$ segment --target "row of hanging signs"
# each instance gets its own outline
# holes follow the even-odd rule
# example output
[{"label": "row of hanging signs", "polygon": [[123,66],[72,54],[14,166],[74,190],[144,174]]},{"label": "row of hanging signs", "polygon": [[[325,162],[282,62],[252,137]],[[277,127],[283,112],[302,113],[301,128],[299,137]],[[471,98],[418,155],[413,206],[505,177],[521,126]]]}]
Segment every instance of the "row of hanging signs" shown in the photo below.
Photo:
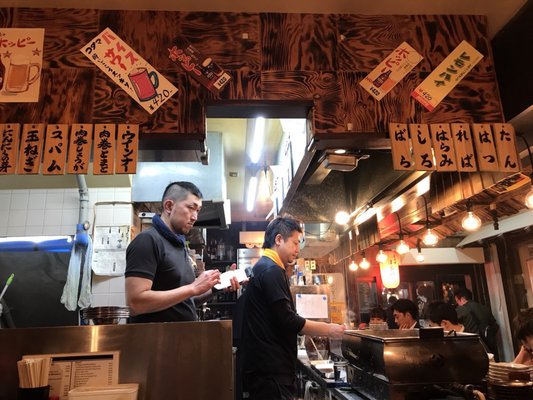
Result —
[{"label": "row of hanging signs", "polygon": [[42,173],[44,175],[85,174],[89,172],[91,152],[93,153],[93,165],[92,174],[97,175],[126,174],[135,174],[137,165],[139,132],[138,125],[128,124],[74,124],[70,126],[66,124],[27,124],[21,125],[16,123],[0,124],[0,175],[20,174],[25,175]]},{"label": "row of hanging signs", "polygon": [[520,166],[516,148],[516,139],[513,125],[506,123],[481,123],[477,124],[457,123],[412,124],[390,123],[389,128],[394,170],[425,170],[471,172],[484,171],[516,172],[520,170]]}]

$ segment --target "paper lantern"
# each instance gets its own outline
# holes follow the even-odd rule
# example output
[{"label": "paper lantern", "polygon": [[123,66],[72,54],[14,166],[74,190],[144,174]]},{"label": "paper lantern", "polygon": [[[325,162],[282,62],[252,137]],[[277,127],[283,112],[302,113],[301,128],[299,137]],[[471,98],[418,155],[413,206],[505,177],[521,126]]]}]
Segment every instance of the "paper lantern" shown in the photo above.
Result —
[{"label": "paper lantern", "polygon": [[399,265],[397,260],[395,256],[391,256],[393,257],[389,257],[389,261],[385,263],[380,263],[380,269],[381,279],[384,287],[389,289],[393,289],[399,286],[400,282],[399,269]]}]

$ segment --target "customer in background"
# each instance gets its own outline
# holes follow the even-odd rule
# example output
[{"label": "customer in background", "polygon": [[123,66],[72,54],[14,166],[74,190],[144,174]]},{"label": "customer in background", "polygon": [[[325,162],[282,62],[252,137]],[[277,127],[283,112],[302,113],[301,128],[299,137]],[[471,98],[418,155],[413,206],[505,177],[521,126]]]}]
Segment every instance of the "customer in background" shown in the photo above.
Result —
[{"label": "customer in background", "polygon": [[513,362],[526,365],[533,365],[533,308],[530,308],[517,314],[513,321],[514,334],[516,339],[522,344],[519,352]]},{"label": "customer in background", "polygon": [[252,400],[294,399],[296,388],[297,335],[301,334],[341,338],[345,327],[340,325],[307,320],[296,313],[290,290],[289,281],[286,271],[286,266],[297,258],[303,231],[300,222],[290,217],[278,217],[269,223],[266,229],[263,247],[264,251],[263,255],[253,267],[253,273],[244,295],[243,326],[242,342],[244,387],[249,393]]},{"label": "customer in background", "polygon": [[382,308],[378,306],[379,307],[375,307],[370,310],[370,324],[375,324],[386,323],[386,313],[384,309]]},{"label": "customer in background", "polygon": [[[137,235],[127,248],[125,280],[126,299],[132,315],[131,322],[154,322],[193,321],[197,319],[196,306],[202,304],[211,295],[214,285],[220,282],[220,272],[216,270],[208,270],[196,276],[192,260],[189,254],[185,236],[190,231],[197,219],[202,205],[202,195],[198,187],[189,182],[173,182],[168,185],[163,193],[161,214],[153,217],[152,222],[153,226]],[[238,290],[239,284],[235,277],[228,290]]]},{"label": "customer in background", "polygon": [[408,299],[398,299],[391,307],[395,319],[395,323],[398,325],[399,329],[411,329],[420,328],[420,325],[418,321],[418,311],[417,307],[414,302]]},{"label": "customer in background", "polygon": [[392,305],[398,300],[396,296],[392,295],[388,298],[388,306],[386,310],[387,321],[388,329],[398,329],[398,325],[396,324],[395,319],[393,314]]},{"label": "customer in background", "polygon": [[493,315],[488,307],[472,300],[472,293],[469,289],[461,288],[455,292],[455,299],[457,306],[457,313],[459,320],[465,327],[465,332],[474,333],[478,334],[490,352],[494,354],[497,361],[498,359],[497,337],[498,325]]},{"label": "customer in background", "polygon": [[428,309],[429,318],[432,326],[440,326],[446,331],[464,332],[464,325],[460,324],[457,314],[456,309],[451,304],[445,303],[441,301],[436,301],[429,304]]}]

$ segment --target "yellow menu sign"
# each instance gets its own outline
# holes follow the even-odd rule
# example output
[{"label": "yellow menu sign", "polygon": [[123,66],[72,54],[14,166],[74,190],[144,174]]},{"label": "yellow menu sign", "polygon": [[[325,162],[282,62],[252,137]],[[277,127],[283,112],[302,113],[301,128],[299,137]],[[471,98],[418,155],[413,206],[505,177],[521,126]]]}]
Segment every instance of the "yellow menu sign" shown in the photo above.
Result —
[{"label": "yellow menu sign", "polygon": [[152,114],[165,102],[179,90],[172,84],[112,31],[108,27],[79,51],[84,54],[110,78],[142,106],[148,112]]},{"label": "yellow menu sign", "polygon": [[464,77],[484,56],[466,41],[462,41],[416,89],[410,95],[423,105],[428,111],[432,111]]}]

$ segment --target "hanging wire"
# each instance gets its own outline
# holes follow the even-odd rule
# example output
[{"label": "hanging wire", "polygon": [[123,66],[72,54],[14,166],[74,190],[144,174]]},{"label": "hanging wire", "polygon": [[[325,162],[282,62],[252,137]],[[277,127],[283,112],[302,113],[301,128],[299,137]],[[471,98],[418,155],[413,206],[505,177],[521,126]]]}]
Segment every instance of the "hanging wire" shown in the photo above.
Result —
[{"label": "hanging wire", "polygon": [[427,201],[425,197],[425,195],[421,195],[424,201],[425,212],[426,216],[426,229],[430,229],[429,216]]},{"label": "hanging wire", "polygon": [[398,212],[393,213],[396,215],[398,221],[399,229],[399,239],[402,240],[403,240],[403,235],[401,222],[400,217],[398,213]]}]

